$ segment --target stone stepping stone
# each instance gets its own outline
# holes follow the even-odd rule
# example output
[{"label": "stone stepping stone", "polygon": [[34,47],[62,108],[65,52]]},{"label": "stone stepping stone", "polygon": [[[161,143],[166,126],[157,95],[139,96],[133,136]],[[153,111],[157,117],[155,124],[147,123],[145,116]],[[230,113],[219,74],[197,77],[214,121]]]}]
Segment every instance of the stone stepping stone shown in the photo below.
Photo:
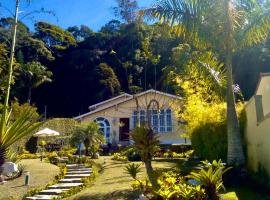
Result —
[{"label": "stone stepping stone", "polygon": [[80,186],[84,184],[82,183],[61,183],[47,187],[50,189],[71,189],[69,188]]},{"label": "stone stepping stone", "polygon": [[67,171],[92,171],[92,168],[79,168],[77,169],[67,169]]},{"label": "stone stepping stone", "polygon": [[85,178],[90,176],[92,174],[66,174],[64,178],[67,179],[73,178],[71,179],[76,178]]},{"label": "stone stepping stone", "polygon": [[81,183],[81,178],[69,178],[65,179],[62,179],[58,182],[61,183]]},{"label": "stone stepping stone", "polygon": [[43,191],[39,192],[39,195],[59,195],[64,192],[69,190],[67,189],[49,189],[45,190],[41,190]]},{"label": "stone stepping stone", "polygon": [[51,200],[60,196],[57,195],[36,195],[32,197],[26,197],[25,200]]},{"label": "stone stepping stone", "polygon": [[68,164],[66,165],[67,169],[81,168],[85,168],[85,165],[83,164]]},{"label": "stone stepping stone", "polygon": [[66,173],[67,175],[72,174],[89,174],[93,172],[89,170],[87,171],[69,171]]}]

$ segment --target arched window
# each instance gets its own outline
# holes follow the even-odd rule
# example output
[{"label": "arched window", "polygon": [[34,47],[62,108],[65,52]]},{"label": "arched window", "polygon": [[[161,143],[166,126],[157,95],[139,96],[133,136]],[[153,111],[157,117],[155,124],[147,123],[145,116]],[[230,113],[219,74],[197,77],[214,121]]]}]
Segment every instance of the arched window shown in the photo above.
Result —
[{"label": "arched window", "polygon": [[95,122],[99,124],[100,128],[100,130],[103,134],[104,132],[104,135],[106,139],[107,142],[109,142],[110,138],[110,124],[108,120],[102,117],[98,117],[100,118],[96,118],[95,121]]}]

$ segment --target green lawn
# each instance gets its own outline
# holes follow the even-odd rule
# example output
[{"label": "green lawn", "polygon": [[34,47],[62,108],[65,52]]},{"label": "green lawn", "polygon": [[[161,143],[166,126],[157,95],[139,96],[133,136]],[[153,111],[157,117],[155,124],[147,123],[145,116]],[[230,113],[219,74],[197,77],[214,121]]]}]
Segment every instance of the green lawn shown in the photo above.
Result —
[{"label": "green lawn", "polygon": [[[114,161],[109,158],[111,157],[102,157],[96,162],[104,163],[104,158],[105,160],[104,169],[103,173],[99,176],[94,183],[94,185],[73,196],[68,199],[71,200],[100,200],[104,199],[109,200],[133,200],[137,198],[138,194],[132,191],[130,184],[132,179],[129,175],[125,173],[124,168],[128,163],[124,163],[119,161]],[[171,160],[166,160],[161,162],[161,160],[156,160],[158,161],[153,161],[153,166],[156,168],[171,168],[176,166],[177,164]],[[138,176],[142,178],[146,176],[143,164],[141,167],[142,171]],[[141,163],[140,161],[135,163]]]},{"label": "green lawn", "polygon": [[0,185],[0,200],[7,200],[17,198],[22,198],[27,191],[27,190],[31,188],[35,188],[44,186],[49,182],[53,180],[55,176],[59,173],[59,170],[57,166],[48,163],[42,162],[41,162],[37,159],[25,159],[27,160],[22,160],[21,163],[25,166],[25,170],[30,172],[30,186],[24,186],[24,176],[22,176],[14,180],[10,181],[9,181],[3,185]]},{"label": "green lawn", "polygon": [[[105,159],[104,169],[103,173],[99,176],[94,183],[94,185],[67,199],[70,200],[130,200],[135,200],[139,195],[131,190],[130,183],[132,180],[129,175],[125,174],[124,167],[127,163],[116,161],[111,160],[110,157],[102,157],[96,162],[103,163]],[[228,194],[223,195],[222,200],[234,200],[238,198],[240,200],[265,200],[264,197],[259,198],[255,191],[251,188],[244,186],[240,186],[236,187],[227,189]],[[183,160],[161,159],[157,159],[153,161],[153,168],[170,168],[174,167],[179,166],[184,170],[188,170],[197,163],[189,162],[187,165]],[[146,176],[144,166],[142,165],[142,171],[139,175],[140,179]]]}]

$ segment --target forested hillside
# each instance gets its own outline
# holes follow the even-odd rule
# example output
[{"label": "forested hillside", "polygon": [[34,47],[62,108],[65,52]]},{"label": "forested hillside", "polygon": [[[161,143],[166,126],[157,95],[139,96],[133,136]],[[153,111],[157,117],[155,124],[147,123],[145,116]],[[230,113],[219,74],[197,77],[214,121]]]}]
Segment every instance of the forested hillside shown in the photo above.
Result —
[{"label": "forested hillside", "polygon": [[[17,44],[15,53],[16,57],[15,77],[12,92],[12,97],[22,103],[28,102],[36,105],[42,114],[46,105],[49,117],[75,116],[88,110],[88,106],[117,95],[122,92],[133,93],[147,89],[152,88],[166,92],[174,93],[174,87],[168,80],[169,66],[173,66],[172,55],[172,49],[181,44],[181,39],[168,31],[165,27],[157,24],[143,22],[141,18],[122,15],[122,20],[113,20],[104,25],[99,32],[93,32],[90,27],[83,25],[70,27],[66,30],[55,25],[44,22],[35,22],[35,30],[32,31],[21,21],[18,28]],[[270,71],[270,57],[269,41],[264,45],[255,47],[248,51],[243,51],[234,57],[234,79],[239,85],[246,100],[253,95],[260,72]],[[3,17],[0,21],[0,60],[1,64],[0,71],[0,88],[5,80],[5,67],[7,63],[11,38],[11,30],[13,19]]]}]

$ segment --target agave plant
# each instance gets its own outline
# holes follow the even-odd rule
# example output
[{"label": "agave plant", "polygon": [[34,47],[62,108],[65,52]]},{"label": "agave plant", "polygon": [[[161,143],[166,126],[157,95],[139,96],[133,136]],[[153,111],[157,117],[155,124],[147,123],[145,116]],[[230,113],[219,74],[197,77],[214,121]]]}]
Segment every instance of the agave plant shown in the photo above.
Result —
[{"label": "agave plant", "polygon": [[1,125],[0,134],[0,169],[3,164],[4,164],[6,159],[7,153],[11,145],[12,145],[25,136],[37,129],[42,123],[42,122],[33,123],[29,121],[34,113],[29,109],[28,109],[18,117],[15,121],[11,121],[9,116],[5,120],[1,114],[0,118]]},{"label": "agave plant", "polygon": [[191,173],[188,177],[196,180],[200,182],[200,183],[203,187],[208,197],[208,199],[214,200],[218,200],[219,198],[218,193],[221,189],[225,189],[223,184],[222,177],[224,173],[225,173],[232,168],[227,168],[223,165],[221,160],[217,161],[214,160],[212,164],[211,164],[207,162],[202,162],[203,165],[201,170],[197,172],[191,172]]},{"label": "agave plant", "polygon": [[130,164],[126,166],[125,165],[125,170],[127,174],[128,174],[135,180],[137,180],[137,176],[139,172],[140,174],[141,170],[140,167],[142,166],[139,164],[132,163]]}]

